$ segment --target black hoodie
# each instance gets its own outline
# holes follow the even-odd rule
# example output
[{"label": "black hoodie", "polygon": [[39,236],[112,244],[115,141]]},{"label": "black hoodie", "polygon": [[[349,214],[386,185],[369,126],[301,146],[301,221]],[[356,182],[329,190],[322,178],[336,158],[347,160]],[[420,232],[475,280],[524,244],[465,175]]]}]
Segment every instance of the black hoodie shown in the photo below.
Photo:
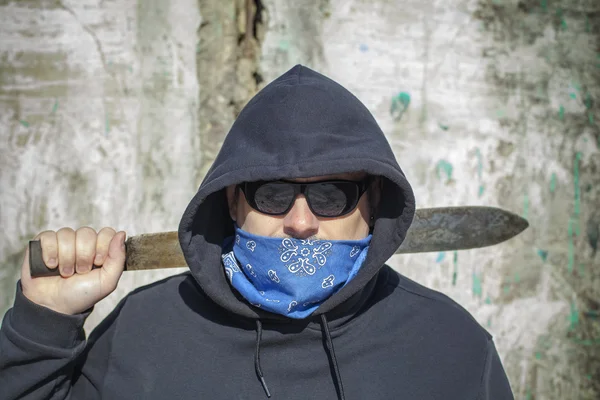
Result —
[{"label": "black hoodie", "polygon": [[[446,296],[407,279],[384,264],[401,244],[415,214],[414,194],[385,137],[372,115],[356,97],[332,80],[299,64],[265,87],[246,105],[233,125],[213,165],[183,215],[179,227],[179,240],[190,270],[131,292],[85,340],[83,325],[89,312],[69,317],[34,304],[24,297],[18,282],[14,307],[6,313],[0,333],[0,399],[265,399],[268,393],[275,399],[437,399],[450,400],[513,399],[510,386],[490,334],[477,323],[469,313]],[[367,257],[357,276],[304,320],[294,320],[267,312],[248,304],[231,286],[221,264],[222,243],[234,232],[223,188],[244,181],[318,176],[356,171],[383,177],[383,192]]]}]

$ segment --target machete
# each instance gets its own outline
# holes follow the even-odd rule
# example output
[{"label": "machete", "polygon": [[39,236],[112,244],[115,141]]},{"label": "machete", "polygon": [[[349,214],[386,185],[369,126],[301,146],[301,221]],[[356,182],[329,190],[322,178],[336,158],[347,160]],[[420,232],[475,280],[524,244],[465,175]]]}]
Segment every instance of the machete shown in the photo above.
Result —
[{"label": "machete", "polygon": [[[530,225],[525,219],[511,212],[495,207],[473,206],[426,208],[416,210],[414,219],[401,246],[396,250],[395,254],[450,251],[479,248],[498,244],[517,235]],[[187,266],[178,239],[178,231],[133,235],[126,240],[126,258],[125,271],[183,267]],[[33,240],[29,242],[30,256],[30,269],[32,277],[53,276],[60,276],[58,268],[50,269],[43,262],[40,240]]]}]

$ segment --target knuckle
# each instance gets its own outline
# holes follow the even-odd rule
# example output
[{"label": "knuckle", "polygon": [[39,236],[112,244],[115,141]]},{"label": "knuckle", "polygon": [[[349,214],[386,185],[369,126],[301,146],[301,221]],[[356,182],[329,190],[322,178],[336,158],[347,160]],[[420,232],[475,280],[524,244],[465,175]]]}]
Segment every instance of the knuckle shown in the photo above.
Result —
[{"label": "knuckle", "polygon": [[106,236],[110,238],[112,238],[116,233],[116,231],[111,227],[105,227],[100,230],[99,235]]},{"label": "knuckle", "polygon": [[88,226],[77,228],[76,235],[96,235],[96,230]]},{"label": "knuckle", "polygon": [[70,236],[75,234],[75,232],[72,228],[68,227],[62,227],[55,233],[59,236]]}]

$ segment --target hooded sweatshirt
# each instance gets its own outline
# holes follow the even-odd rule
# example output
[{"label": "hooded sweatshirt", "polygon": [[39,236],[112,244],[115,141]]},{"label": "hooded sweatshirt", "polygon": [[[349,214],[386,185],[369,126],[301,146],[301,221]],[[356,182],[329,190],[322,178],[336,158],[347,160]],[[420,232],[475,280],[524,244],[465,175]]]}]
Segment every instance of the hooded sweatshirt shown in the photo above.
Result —
[{"label": "hooded sweatshirt", "polygon": [[[83,325],[91,310],[77,315],[64,315],[35,304],[24,297],[18,281],[14,306],[5,314],[0,334],[0,399],[267,399],[434,399],[453,400],[514,399],[491,335],[463,308],[443,294],[419,285],[385,265],[404,239],[415,212],[414,194],[384,135],[371,113],[354,95],[333,80],[299,64],[266,86],[245,106],[231,128],[211,169],[183,214],[178,231],[180,244],[190,270],[130,292],[86,340]],[[223,242],[235,232],[224,193],[226,186],[248,181],[311,177],[359,171],[383,178],[383,190],[366,259],[356,276],[305,319],[292,319],[251,306],[231,285],[221,263]]]}]

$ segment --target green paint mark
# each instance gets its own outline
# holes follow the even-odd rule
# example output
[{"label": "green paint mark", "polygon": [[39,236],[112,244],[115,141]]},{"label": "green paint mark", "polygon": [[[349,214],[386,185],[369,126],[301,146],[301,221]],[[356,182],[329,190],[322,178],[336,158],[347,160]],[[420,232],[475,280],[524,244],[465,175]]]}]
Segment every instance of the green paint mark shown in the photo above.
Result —
[{"label": "green paint mark", "polygon": [[574,213],[576,217],[580,215],[580,202],[579,167],[579,161],[581,160],[582,154],[581,152],[577,152],[575,157],[574,164],[574,188],[575,204],[575,208]]},{"label": "green paint mark", "polygon": [[592,111],[588,111],[588,119],[591,125],[592,124],[593,126],[594,122],[594,117]]},{"label": "green paint mark", "polygon": [[59,102],[58,101],[57,99],[54,104],[53,108],[51,112],[51,114],[55,114],[57,110]]},{"label": "green paint mark", "polygon": [[446,175],[448,181],[452,179],[453,168],[452,164],[445,160],[441,160],[437,163],[436,168],[437,177],[441,179],[441,175],[440,170],[443,170]]},{"label": "green paint mark", "polygon": [[541,360],[542,356],[541,352],[536,352],[535,355],[537,360]]},{"label": "green paint mark", "polygon": [[548,1],[546,0],[541,0],[540,3],[542,4],[540,4],[543,11],[546,12],[548,7]]},{"label": "green paint mark", "polygon": [[509,284],[505,284],[503,289],[504,293],[504,294],[508,294],[510,291],[510,286]]},{"label": "green paint mark", "polygon": [[489,317],[486,324],[488,328],[491,328],[491,317]]},{"label": "green paint mark", "polygon": [[586,374],[586,378],[591,381],[592,377],[592,376],[588,374],[587,376]]},{"label": "green paint mark", "polygon": [[505,115],[505,114],[504,110],[497,110],[496,113],[497,117],[500,118],[504,117]]},{"label": "green paint mark", "polygon": [[572,92],[568,95],[573,99],[576,99],[576,94]]},{"label": "green paint mark", "polygon": [[485,300],[485,304],[489,304],[488,305],[492,304],[491,298],[488,296],[490,295],[488,295]]},{"label": "green paint mark", "polygon": [[579,266],[579,273],[581,277],[584,277],[585,273],[585,265],[582,263],[580,263]]},{"label": "green paint mark", "polygon": [[439,253],[438,254],[438,255],[436,259],[436,263],[439,263],[443,261],[445,257],[445,252],[441,252]]},{"label": "green paint mark", "polygon": [[108,114],[105,114],[105,137],[107,137],[109,132],[110,132],[110,123]]},{"label": "green paint mark", "polygon": [[518,273],[515,273],[514,280],[515,283],[519,283],[520,281],[520,277]]},{"label": "green paint mark", "polygon": [[556,188],[556,179],[557,181],[556,173],[553,173],[551,177],[550,188],[551,193],[554,193]]},{"label": "green paint mark", "polygon": [[23,120],[18,121],[22,124],[21,125],[27,128],[30,126],[29,123]]},{"label": "green paint mark", "polygon": [[562,30],[566,30],[567,29],[567,25],[566,20],[565,20],[563,15],[562,14],[562,9],[560,8],[558,8],[556,14],[560,19],[561,24],[561,28]]},{"label": "green paint mark", "polygon": [[574,250],[573,229],[573,222],[575,222],[571,219],[569,220],[568,231],[569,242],[568,255],[568,269],[569,273],[573,273],[574,257]]},{"label": "green paint mark", "polygon": [[279,49],[286,51],[289,50],[290,46],[290,42],[288,40],[282,39],[279,43]]},{"label": "green paint mark", "polygon": [[482,296],[481,276],[475,273],[473,273],[472,278],[473,278],[472,289],[474,295],[478,297]]},{"label": "green paint mark", "polygon": [[590,93],[588,92],[584,101],[584,103],[587,109],[591,109],[592,105],[592,99]]},{"label": "green paint mark", "polygon": [[450,128],[448,127],[450,126],[439,123],[438,125],[442,130],[446,131]]},{"label": "green paint mark", "polygon": [[130,73],[133,73],[133,67],[131,66],[129,66],[128,69]]},{"label": "green paint mark", "polygon": [[587,33],[591,32],[591,27],[588,16],[586,14],[586,29],[585,29]]},{"label": "green paint mark", "polygon": [[454,286],[456,285],[457,277],[457,273],[458,271],[457,266],[457,262],[458,256],[457,251],[454,251],[454,256],[453,261],[454,267],[452,285]]},{"label": "green paint mark", "polygon": [[559,111],[559,118],[560,120],[564,120],[564,112],[565,110],[563,106],[561,104]]},{"label": "green paint mark", "polygon": [[573,329],[578,325],[579,321],[579,314],[575,303],[571,303],[571,310],[569,318],[570,324],[570,328],[568,329]]},{"label": "green paint mark", "polygon": [[523,207],[523,218],[527,219],[528,218],[529,204],[529,199],[527,194],[524,194]]},{"label": "green paint mark", "polygon": [[548,254],[548,251],[539,249],[538,248],[537,252],[540,257],[543,261],[544,262],[546,262]]},{"label": "green paint mark", "polygon": [[403,114],[406,110],[410,104],[411,98],[410,94],[404,92],[400,92],[397,96],[392,97],[392,101],[390,109],[390,113],[395,120],[400,120]]},{"label": "green paint mark", "polygon": [[[481,182],[483,165],[482,160],[482,156],[481,152],[479,148],[476,148],[476,154],[478,161],[478,177]],[[478,190],[478,197],[482,196],[485,189],[485,186],[481,183]]]},{"label": "green paint mark", "polygon": [[526,398],[526,400],[531,400],[532,398],[531,390],[529,389],[527,389]]}]

